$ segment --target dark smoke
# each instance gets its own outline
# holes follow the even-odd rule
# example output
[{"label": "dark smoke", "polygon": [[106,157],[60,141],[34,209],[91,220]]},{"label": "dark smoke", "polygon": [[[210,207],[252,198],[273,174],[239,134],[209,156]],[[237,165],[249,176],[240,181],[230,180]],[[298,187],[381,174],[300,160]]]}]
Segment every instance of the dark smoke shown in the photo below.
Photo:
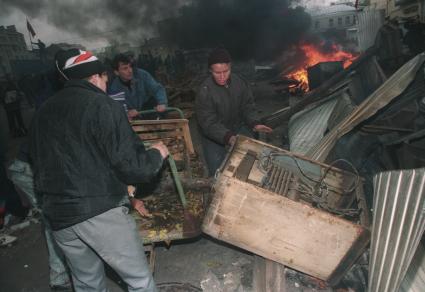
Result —
[{"label": "dark smoke", "polygon": [[172,43],[177,43],[181,48],[189,49],[207,47],[214,47],[218,45],[224,45],[237,59],[246,59],[253,58],[267,60],[273,59],[292,44],[299,42],[311,24],[310,16],[301,8],[290,8],[287,0],[244,0],[222,1],[200,0],[181,8],[179,17],[171,18],[161,22],[159,30],[162,37]]},{"label": "dark smoke", "polygon": [[31,18],[46,17],[49,23],[65,31],[76,33],[88,41],[102,40],[107,39],[111,44],[118,43],[129,43],[137,46],[142,43],[144,39],[159,34],[168,42],[179,45],[183,49],[214,47],[218,45],[223,45],[230,50],[235,59],[245,59],[254,58],[271,60],[292,44],[296,43],[303,37],[304,33],[310,26],[310,16],[301,8],[290,8],[289,3],[296,0],[142,0],[69,0],[65,1],[43,0],[1,0],[0,16],[13,12],[13,9],[19,9]]},{"label": "dark smoke", "polygon": [[163,18],[173,16],[177,10],[187,0],[174,0],[170,1],[150,0],[139,1],[137,0],[89,0],[91,1],[77,0],[60,1],[50,0],[40,0],[36,1],[30,0],[1,0],[0,16],[13,12],[13,9],[18,9],[32,18],[36,18],[41,16],[45,16],[50,24],[65,31],[76,33],[88,41],[93,40],[106,39],[113,43],[122,42],[136,45],[141,43],[147,37],[153,36],[156,32],[156,25],[157,21]]}]

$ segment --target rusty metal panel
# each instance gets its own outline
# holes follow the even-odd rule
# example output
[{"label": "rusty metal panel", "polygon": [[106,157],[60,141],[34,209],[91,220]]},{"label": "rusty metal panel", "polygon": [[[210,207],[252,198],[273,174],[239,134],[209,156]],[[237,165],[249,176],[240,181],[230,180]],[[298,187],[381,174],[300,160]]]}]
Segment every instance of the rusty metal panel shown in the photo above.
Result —
[{"label": "rusty metal panel", "polygon": [[357,39],[358,37],[358,45],[360,52],[364,52],[369,48],[374,45],[376,36],[381,26],[383,25],[385,16],[384,14],[384,10],[378,9],[369,9],[367,8],[357,14],[358,24]]},{"label": "rusty metal panel", "polygon": [[309,89],[311,90],[318,87],[331,77],[344,69],[342,61],[328,61],[326,62],[321,62],[317,64],[307,68],[308,80]]},{"label": "rusty metal panel", "polygon": [[288,128],[288,133],[290,144],[290,151],[300,154],[304,154],[308,151],[322,139],[327,128],[328,121],[337,103],[337,99],[334,98],[315,108],[303,111],[293,116],[290,120]]},{"label": "rusty metal panel", "polygon": [[418,169],[384,172],[377,174],[374,178],[374,220],[372,234],[369,285],[369,292],[378,292],[383,291],[390,292],[398,290],[411,262],[424,231],[425,227],[424,205],[425,199],[425,168]]}]

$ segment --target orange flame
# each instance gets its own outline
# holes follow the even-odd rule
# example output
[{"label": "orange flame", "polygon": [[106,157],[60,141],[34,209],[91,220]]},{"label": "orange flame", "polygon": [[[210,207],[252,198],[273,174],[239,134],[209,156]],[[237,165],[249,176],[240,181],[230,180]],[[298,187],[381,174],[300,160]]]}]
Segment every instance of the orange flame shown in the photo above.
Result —
[{"label": "orange flame", "polygon": [[315,45],[309,44],[305,44],[300,47],[306,57],[302,65],[288,74],[287,77],[294,79],[301,83],[297,86],[305,91],[308,91],[308,81],[307,68],[308,68],[322,62],[339,61],[343,61],[343,67],[347,68],[358,56],[342,50],[336,45],[332,45],[332,52],[328,53],[324,53],[319,50]]}]

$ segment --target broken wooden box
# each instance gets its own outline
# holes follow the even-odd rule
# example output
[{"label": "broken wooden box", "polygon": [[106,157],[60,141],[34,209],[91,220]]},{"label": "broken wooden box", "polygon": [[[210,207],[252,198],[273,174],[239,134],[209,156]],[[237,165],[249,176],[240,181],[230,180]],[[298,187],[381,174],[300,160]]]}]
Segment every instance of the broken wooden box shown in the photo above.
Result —
[{"label": "broken wooden box", "polygon": [[214,187],[214,194],[202,226],[204,232],[214,237],[310,275],[326,281],[331,285],[336,284],[364,250],[370,239],[370,233],[368,227],[370,221],[362,190],[362,181],[355,171],[345,171],[320,163],[264,143],[239,135],[237,140],[220,168]]}]

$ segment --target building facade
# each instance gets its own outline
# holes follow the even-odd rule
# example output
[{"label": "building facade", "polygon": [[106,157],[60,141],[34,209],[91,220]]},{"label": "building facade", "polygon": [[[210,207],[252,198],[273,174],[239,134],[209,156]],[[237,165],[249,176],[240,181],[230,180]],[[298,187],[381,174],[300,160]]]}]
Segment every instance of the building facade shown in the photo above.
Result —
[{"label": "building facade", "polygon": [[5,26],[0,26],[0,76],[12,73],[12,62],[16,60],[29,60],[34,59],[37,57],[26,49],[27,48],[23,34],[17,31],[15,25]]},{"label": "building facade", "polygon": [[342,4],[340,5],[333,5],[325,7],[320,7],[307,11],[310,13],[312,20],[312,25],[311,29],[313,33],[322,33],[329,30],[333,29],[338,30],[345,30],[356,25],[356,9],[352,6]]},{"label": "building facade", "polygon": [[376,9],[384,9],[386,12],[386,16],[391,19],[403,20],[406,19],[417,19],[424,24],[425,20],[425,0],[370,0],[370,6]]}]

